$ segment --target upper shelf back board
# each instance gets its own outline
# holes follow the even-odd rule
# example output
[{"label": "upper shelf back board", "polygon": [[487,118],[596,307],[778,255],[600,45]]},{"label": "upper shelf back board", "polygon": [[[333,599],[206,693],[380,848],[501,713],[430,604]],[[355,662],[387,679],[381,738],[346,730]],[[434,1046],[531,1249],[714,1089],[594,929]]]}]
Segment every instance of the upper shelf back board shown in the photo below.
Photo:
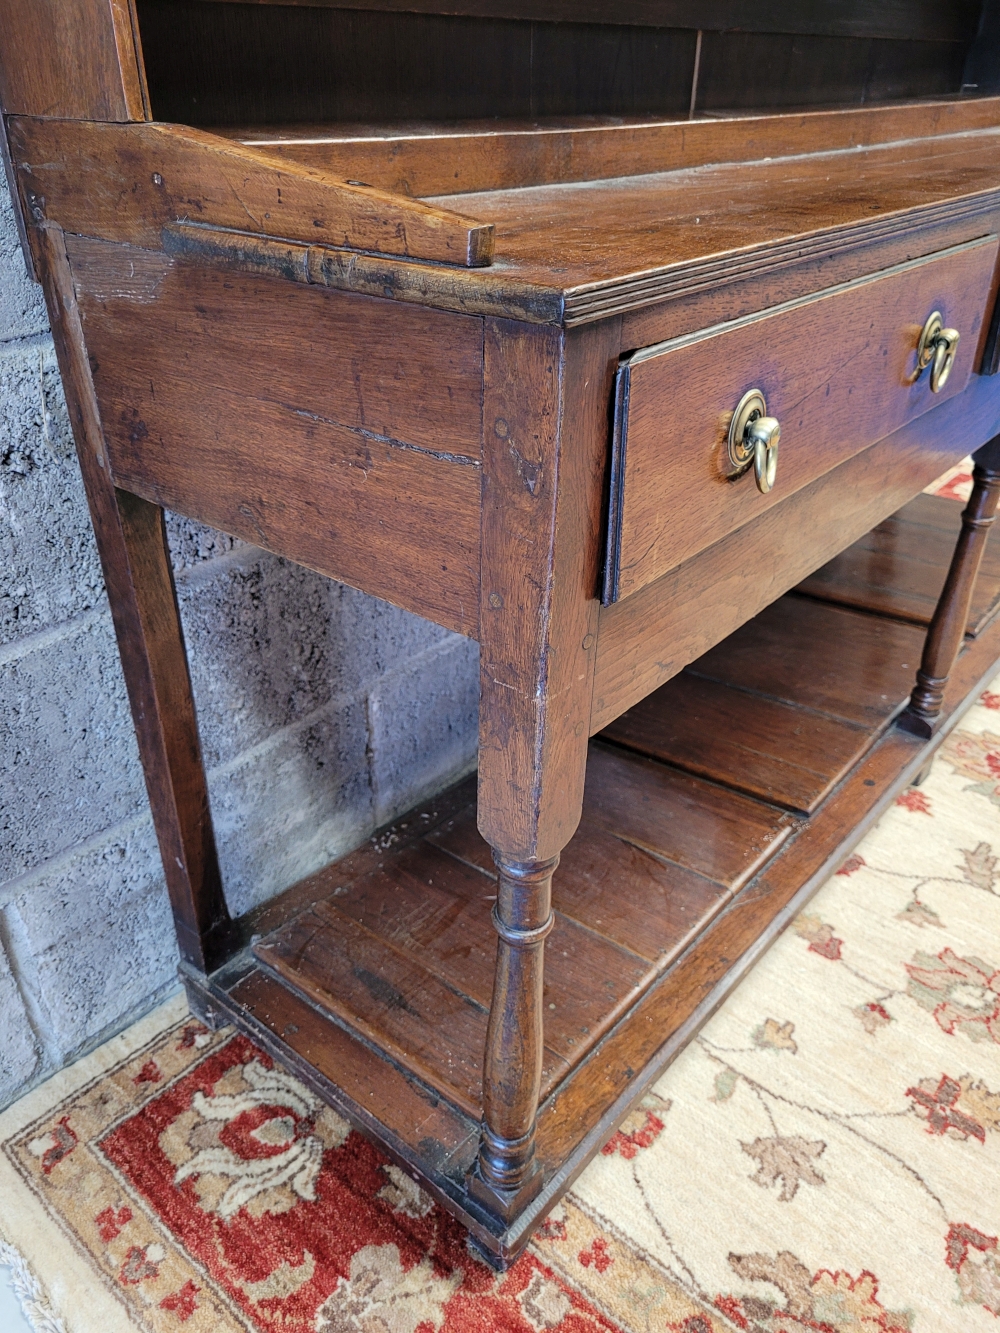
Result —
[{"label": "upper shelf back board", "polygon": [[612,5],[605,0],[450,0],[357,0],[356,4],[339,0],[222,0],[226,3],[363,10],[525,20],[685,28],[712,31],[740,30],[763,33],[782,33],[918,40],[969,41],[975,34],[981,10],[980,0],[887,0],[875,5],[868,0],[827,0],[821,5],[812,0],[664,0],[618,0]]},{"label": "upper shelf back board", "polygon": [[130,0],[0,0],[0,44],[8,56],[0,64],[0,102],[6,113],[50,116],[84,120],[135,121],[149,118],[138,30]]},{"label": "upper shelf back board", "polygon": [[231,0],[137,0],[153,113],[159,119],[204,126],[350,121],[447,120],[488,117],[617,116],[663,117],[741,108],[854,105],[959,94],[968,50],[978,28],[979,0],[932,8],[921,0],[864,7],[855,0],[834,4],[765,6],[760,15],[735,2],[706,6],[627,0],[621,5],[550,3],[406,3],[342,8],[321,4],[236,3]]}]

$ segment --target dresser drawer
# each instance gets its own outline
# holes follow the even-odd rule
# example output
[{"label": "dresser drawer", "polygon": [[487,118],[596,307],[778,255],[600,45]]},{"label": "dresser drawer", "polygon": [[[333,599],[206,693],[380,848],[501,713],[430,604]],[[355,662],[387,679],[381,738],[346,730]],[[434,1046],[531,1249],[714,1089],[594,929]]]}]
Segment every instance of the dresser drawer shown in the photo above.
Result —
[{"label": "dresser drawer", "polygon": [[[637,351],[621,361],[617,383],[604,602],[619,601],[748,522],[844,461],[965,388],[973,368],[998,247],[997,236],[988,236],[743,318]],[[774,487],[765,495],[757,486],[752,466],[736,476],[728,442],[735,409],[750,389],[761,392],[768,416],[781,423]],[[917,347],[925,321],[934,310],[961,335],[947,380],[932,392],[930,366],[917,376]]]}]

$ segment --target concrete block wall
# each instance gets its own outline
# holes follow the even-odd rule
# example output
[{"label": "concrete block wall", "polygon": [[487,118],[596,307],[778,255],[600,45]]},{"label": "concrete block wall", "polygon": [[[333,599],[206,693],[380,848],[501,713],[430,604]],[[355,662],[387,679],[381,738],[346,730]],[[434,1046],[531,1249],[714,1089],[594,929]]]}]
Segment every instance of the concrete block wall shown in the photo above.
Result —
[{"label": "concrete block wall", "polygon": [[[6,192],[0,193],[0,1107],[137,1016],[174,986],[177,950],[108,607],[40,291],[26,276]],[[407,613],[173,514],[167,517],[227,899],[238,914],[363,841],[375,828],[471,769],[475,755],[478,684],[477,645]]]}]

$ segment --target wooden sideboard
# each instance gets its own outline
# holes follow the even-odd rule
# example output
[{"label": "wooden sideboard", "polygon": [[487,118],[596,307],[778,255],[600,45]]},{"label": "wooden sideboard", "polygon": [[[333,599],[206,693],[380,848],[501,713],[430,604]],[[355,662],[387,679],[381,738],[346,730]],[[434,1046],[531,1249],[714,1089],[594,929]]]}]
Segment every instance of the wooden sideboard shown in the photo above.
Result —
[{"label": "wooden sideboard", "polygon": [[[504,1267],[665,1066],[896,792],[923,770],[957,706],[1000,656],[993,582],[972,597],[1000,485],[997,264],[1000,229],[1000,97],[961,96],[964,61],[983,61],[979,4],[904,6],[643,2],[569,7],[558,0],[348,5],[182,0],[1,0],[5,144],[28,256],[45,290],[123,660],[191,1005],[209,1022],[233,1021],[304,1078],[460,1218],[490,1261]],[[479,775],[248,917],[231,920],[220,880],[191,690],[164,532],[166,506],[477,639],[481,655]],[[913,498],[969,450],[978,450],[975,489],[963,522]],[[871,540],[893,568],[877,587],[864,553]],[[919,597],[899,571],[920,568]]]}]

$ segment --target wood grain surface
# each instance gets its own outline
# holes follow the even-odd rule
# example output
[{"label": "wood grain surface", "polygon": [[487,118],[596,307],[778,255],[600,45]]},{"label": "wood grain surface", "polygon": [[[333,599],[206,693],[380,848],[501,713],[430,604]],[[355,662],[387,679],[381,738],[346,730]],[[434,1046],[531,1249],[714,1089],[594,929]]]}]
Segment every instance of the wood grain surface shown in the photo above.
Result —
[{"label": "wood grain surface", "polygon": [[[659,968],[665,965],[728,898],[728,888],[585,820],[561,855],[559,870],[553,878],[553,905],[558,916],[578,922],[590,932],[615,943]],[[427,835],[427,841],[494,880],[497,872],[489,847],[477,829],[474,800]],[[635,886],[635,892],[621,896],[614,887],[625,880]],[[551,939],[548,952],[558,949],[558,938]]]},{"label": "wood grain surface", "polygon": [[[918,627],[832,606],[802,605],[798,597],[782,597],[660,689],[624,713],[601,734],[605,739],[793,811],[810,815],[871,746],[905,701],[924,640]],[[838,666],[831,671],[827,643],[834,632],[839,642]],[[843,659],[852,661],[850,678],[839,668]]]},{"label": "wood grain surface", "polygon": [[[919,628],[886,618],[786,595],[699,658],[689,669],[699,677],[796,703],[803,707],[871,729],[881,729],[908,694],[910,677],[924,637]],[[840,646],[835,660],[818,654],[815,646],[835,640]],[[852,665],[849,673],[844,670],[846,660]]]},{"label": "wood grain surface", "polygon": [[606,739],[743,792],[803,814],[811,814],[841,776],[875,738],[869,729],[802,708],[794,703],[700,677],[688,668],[653,694],[624,713],[601,733]]},{"label": "wood grain surface", "polygon": [[71,269],[62,233],[55,226],[42,229],[40,250],[49,315],[111,608],[182,960],[207,973],[222,962],[228,951],[229,914],[223,894],[189,673],[162,510],[114,486]]},{"label": "wood grain surface", "polygon": [[824,252],[831,242],[851,238],[873,240],[886,231],[898,232],[904,212],[908,228],[996,201],[1000,187],[1000,130],[991,128],[940,139],[917,139],[899,144],[838,151],[787,161],[726,164],[605,181],[448,195],[446,205],[495,223],[497,254],[524,281],[541,282],[557,267],[566,296],[567,322],[572,323],[634,308],[725,274],[727,280],[783,257],[782,243],[793,237],[798,257]]},{"label": "wood grain surface", "polygon": [[441,208],[364,186],[351,185],[307,166],[269,158],[266,154],[197,129],[161,124],[122,124],[16,117],[9,122],[12,150],[30,215],[57,221],[67,231],[156,249],[164,225],[195,215],[197,221],[287,238],[321,241],[348,249],[378,252],[470,266],[488,264],[492,256],[493,229]]},{"label": "wood grain surface", "polygon": [[515,861],[542,860],[557,854],[575,832],[582,805],[599,606],[596,598],[606,447],[607,406],[617,353],[618,329],[614,320],[566,336],[535,326],[486,320],[484,357],[482,554],[480,610],[479,827],[495,851]]},{"label": "wood grain surface", "polygon": [[149,119],[144,74],[131,0],[2,0],[0,7],[0,32],[4,33],[5,57],[0,63],[0,103],[7,114],[125,122]]},{"label": "wood grain surface", "polygon": [[[830,873],[855,840],[850,835],[885,799],[901,770],[918,758],[920,747],[892,731],[851,774],[835,801],[820,809],[788,845],[787,856],[776,857],[770,876],[766,872],[710,923],[697,942],[631,1012],[627,1023],[620,1024],[540,1110],[537,1147],[543,1162],[565,1163],[578,1145],[592,1134],[593,1152],[603,1137],[611,1136],[618,1109],[607,1116],[605,1133],[594,1133],[601,1124],[600,1108],[634,1100],[648,1084],[648,1074],[659,1071],[692,1038],[725,996],[728,976],[735,981],[747,971],[746,954],[754,962],[789,919],[781,913],[809,881],[817,866],[831,856]],[[577,1159],[563,1177],[566,1188],[584,1163]]]},{"label": "wood grain surface", "polygon": [[162,254],[78,239],[70,245],[112,466],[118,485],[471,635],[478,634],[478,610],[482,333],[479,321],[270,279],[232,278],[204,265],[187,265]]},{"label": "wood grain surface", "polygon": [[454,266],[407,263],[320,246],[308,246],[235,231],[177,222],[164,228],[163,243],[166,252],[234,269],[239,272],[275,277],[465,314],[507,317],[533,323],[562,324],[564,309],[563,295],[555,286],[541,287],[523,283],[499,268],[468,269]]},{"label": "wood grain surface", "polygon": [[[630,1007],[683,946],[768,859],[797,826],[787,814],[620,750],[594,745],[591,749],[581,846],[556,877],[555,924],[546,942],[542,1012],[544,1043],[540,1092],[544,1098]],[[478,1116],[482,1107],[482,1056],[493,989],[496,938],[489,912],[497,894],[497,872],[474,825],[474,807],[468,807],[433,834],[360,877],[339,883],[333,896],[313,904],[254,946],[255,955],[277,976],[380,1048],[468,1114]],[[618,902],[623,864],[636,872],[633,890]]]},{"label": "wood grain surface", "polygon": [[[799,593],[843,605],[862,607],[925,627],[929,624],[942,589],[945,573],[961,528],[961,505],[954,502],[942,505],[935,496],[920,494],[798,585]],[[973,636],[982,630],[1000,602],[1000,544],[987,543],[976,581],[965,633]]]},{"label": "wood grain surface", "polygon": [[[748,314],[963,243],[967,238],[995,232],[1000,224],[1000,211],[979,201],[970,209],[957,209],[938,221],[913,219],[909,226],[858,227],[825,239],[823,245],[781,246],[765,259],[759,256],[734,273],[726,262],[709,267],[686,288],[682,279],[658,275],[650,292],[636,297],[622,318],[620,346],[626,352]],[[164,227],[163,246],[168,252],[228,266],[240,272],[274,276],[463,313],[504,316],[526,322],[576,326],[592,318],[562,291],[554,273],[545,285],[527,283],[503,265],[474,269],[443,265],[432,266],[290,242],[201,225],[178,223]],[[984,300],[987,309],[995,299],[996,277]]]},{"label": "wood grain surface", "polygon": [[778,114],[753,112],[716,119],[651,120],[647,117],[577,117],[408,123],[320,123],[212,127],[214,132],[279,158],[290,158],[337,176],[362,177],[376,187],[414,197],[435,196],[602,179],[692,168],[718,162],[755,162],[763,159],[995,128],[1000,117],[999,98],[981,98],[961,101],[933,101],[901,106],[857,107]]},{"label": "wood grain surface", "polygon": [[[994,236],[795,303],[639,352],[623,364],[624,388],[616,419],[605,601],[623,599],[902,425],[963,390],[974,366],[997,249]],[[764,392],[768,414],[782,423],[777,480],[769,495],[759,494],[750,471],[735,479],[727,445],[728,426],[739,399],[752,387]],[[916,379],[916,346],[924,320],[935,310],[962,334],[951,375],[938,394],[931,393],[928,372]]]},{"label": "wood grain surface", "polygon": [[[312,910],[254,948],[256,955],[268,968],[305,997],[337,1017],[472,1117],[479,1115],[482,1102],[482,1060],[488,1010],[436,978],[416,959],[391,947],[348,918],[340,917],[332,903]],[[547,1052],[550,1076],[552,1055]]]},{"label": "wood grain surface", "polygon": [[[450,195],[440,200],[441,209],[458,210],[495,228],[500,262],[513,283],[562,296],[566,325],[587,322],[796,262],[966,216],[972,219],[1000,203],[1000,131],[996,128],[861,149],[848,148],[797,161],[793,172],[779,160],[702,167],[697,173],[670,171],[616,180]],[[64,221],[66,228],[156,246],[163,225],[178,220],[178,209],[159,197],[151,181],[157,152],[144,147],[132,166],[116,167],[107,153],[108,186],[82,186],[95,145],[87,125],[67,129],[83,138],[70,160],[79,163],[83,176],[43,165],[59,159],[65,148],[62,122],[32,122],[14,116],[8,126],[29,204]],[[266,182],[267,198],[247,199],[251,218],[227,189],[220,205],[222,225],[286,236],[277,218],[263,219],[283,172],[297,181],[287,198],[315,202],[316,172],[262,157],[250,180]],[[198,218],[207,222],[227,170],[211,170],[203,182],[198,170],[185,182],[191,196],[205,201]],[[380,248],[377,233],[390,216],[374,210],[369,245],[358,235],[328,230],[329,244]],[[195,163],[216,162],[217,144],[236,152],[234,144],[209,136],[195,154]],[[311,225],[315,215],[309,205],[301,215]],[[143,127],[124,127],[128,133],[153,133]],[[309,240],[323,240],[322,229],[312,229]],[[97,131],[117,135],[122,126]],[[331,179],[323,176],[323,198]],[[402,208],[403,196],[389,196]],[[433,267],[426,280],[434,287]]]},{"label": "wood grain surface", "polygon": [[[659,115],[753,107],[855,104],[958,95],[962,89],[964,60],[975,28],[975,0],[963,0],[961,18],[950,4],[924,40],[876,37],[857,24],[838,24],[827,5],[782,5],[783,26],[777,31],[764,13],[716,30],[700,22],[703,6],[688,6],[681,25],[615,21],[620,5],[604,11],[597,22],[585,20],[566,4],[557,23],[534,15],[426,13],[415,7],[334,9],[325,5],[206,5],[184,0],[139,0],[148,76],[156,118],[187,124],[258,123],[303,120],[394,120],[407,115],[446,119],[495,115],[532,117],[566,114]],[[910,16],[918,30],[925,29],[911,0]],[[745,76],[766,65],[768,78]]]},{"label": "wood grain surface", "polygon": [[[364,9],[484,17],[666,26],[700,26],[706,29],[752,28],[762,32],[813,33],[834,35],[960,41],[972,37],[978,16],[975,4],[967,0],[944,9],[930,0],[908,3],[904,0],[889,0],[876,10],[861,0],[839,0],[820,9],[809,3],[780,3],[776,0],[712,0],[693,6],[683,0],[621,0],[611,13],[603,0],[451,0],[365,0]],[[252,4],[318,4],[351,9],[341,0],[242,0]]]},{"label": "wood grain surface", "polygon": [[[976,377],[961,396],[947,401],[766,512],[755,524],[745,526],[626,600],[601,611],[591,733],[599,731],[625,709],[654,690],[839,551],[920,492],[962,457],[967,449],[993,437],[1000,414],[1000,385],[995,377]],[[800,539],[805,530],[811,535],[808,545]]]}]

